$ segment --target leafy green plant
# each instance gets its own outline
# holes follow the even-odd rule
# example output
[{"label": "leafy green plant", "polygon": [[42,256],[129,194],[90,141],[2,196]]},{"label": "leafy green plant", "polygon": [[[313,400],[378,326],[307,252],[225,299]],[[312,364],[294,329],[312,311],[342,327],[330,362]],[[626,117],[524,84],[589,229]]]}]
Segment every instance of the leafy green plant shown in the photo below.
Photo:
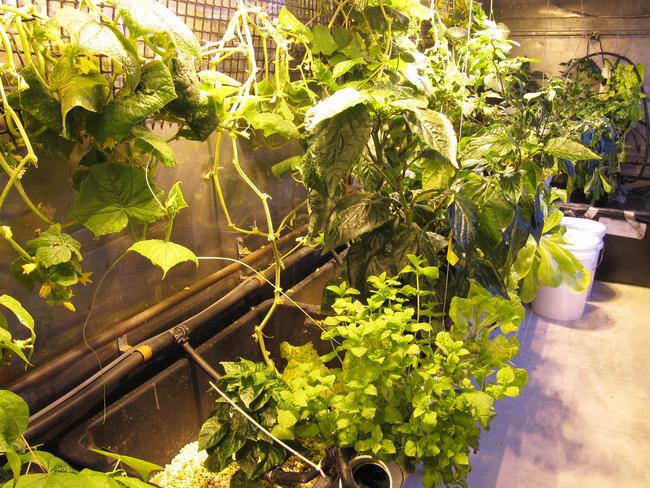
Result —
[{"label": "leafy green plant", "polygon": [[[4,470],[10,470],[13,474],[14,479],[3,484],[3,488],[17,488],[39,486],[54,486],[64,488],[77,488],[81,486],[92,488],[138,488],[152,486],[141,479],[130,477],[122,470],[116,469],[110,473],[104,473],[86,469],[79,471],[72,468],[67,463],[53,455],[30,447],[22,436],[28,425],[29,413],[27,405],[18,395],[6,390],[0,390],[0,455],[6,456],[8,462]],[[143,467],[145,463],[136,459],[120,457],[121,462],[134,466],[136,470]],[[163,469],[160,467],[147,463],[148,469]],[[145,470],[142,475],[148,474]]]},{"label": "leafy green plant", "polygon": [[[286,452],[272,441],[267,435],[260,431],[223,399],[219,399],[209,418],[203,425],[199,434],[199,450],[207,450],[208,456],[205,465],[211,471],[220,472],[232,463],[237,462],[246,479],[259,479],[263,473],[281,464],[286,458]],[[222,362],[227,374],[217,382],[217,386],[233,398],[268,431],[276,425],[276,410],[277,406],[275,392],[281,381],[276,372],[264,363],[255,363],[245,360],[238,362]]]},{"label": "leafy green plant", "polygon": [[575,188],[581,190],[593,203],[616,191],[622,164],[626,161],[627,154],[626,141],[629,134],[643,118],[642,99],[644,95],[642,91],[644,76],[644,66],[629,64],[616,57],[602,56],[602,67],[596,63],[596,56],[569,61],[565,64],[570,67],[566,78],[554,81],[559,101],[563,107],[559,121],[576,137],[578,137],[599,156],[576,166],[571,174],[569,189]]},{"label": "leafy green plant", "polygon": [[535,297],[540,285],[555,287],[565,284],[572,287],[579,293],[586,291],[592,279],[591,275],[571,252],[563,247],[564,242],[560,221],[563,215],[561,211],[555,210],[545,222],[542,236],[538,242],[530,237],[526,244],[518,253],[517,258],[513,266],[514,279],[520,282],[520,295],[523,302],[529,304]]},{"label": "leafy green plant", "polygon": [[[322,339],[334,345],[332,353],[320,358],[311,344],[295,347],[283,343],[282,353],[289,362],[280,376],[263,365],[248,362],[226,363],[226,374],[219,383],[226,385],[244,407],[259,416],[279,439],[299,441],[316,436],[326,442],[384,459],[399,460],[412,470],[417,463],[425,463],[425,486],[463,484],[469,469],[469,450],[477,449],[481,428],[487,428],[494,413],[494,401],[509,396],[518,396],[527,379],[526,371],[510,365],[520,347],[514,335],[524,317],[523,309],[517,301],[496,297],[473,282],[468,298],[454,297],[449,310],[450,326],[445,328],[429,301],[427,305],[419,299],[432,294],[427,285],[438,279],[438,269],[409,254],[409,263],[396,278],[384,274],[369,278],[371,293],[363,302],[357,298],[359,292],[343,283],[330,289],[338,296],[333,305],[335,315],[325,318]],[[243,419],[233,422],[239,414],[218,403],[216,411],[203,427],[201,437],[211,456],[208,465],[219,459],[216,466],[219,470],[233,459],[242,460],[260,441],[257,435],[246,434],[251,426],[239,426]],[[418,287],[403,283],[408,276],[417,278]],[[245,474],[255,480],[262,471],[249,470]],[[272,467],[268,458],[264,468]],[[278,465],[284,456],[276,456]]]},{"label": "leafy green plant", "polygon": [[[4,215],[1,235],[18,254],[10,272],[21,283],[51,304],[62,304],[73,312],[74,285],[90,283],[90,274],[82,270],[83,255],[80,244],[65,231],[69,226],[81,224],[98,237],[128,230],[136,243],[129,249],[142,255],[163,269],[163,278],[171,267],[186,261],[198,262],[192,251],[170,241],[174,218],[187,205],[177,182],[166,196],[153,182],[158,166],[174,167],[175,154],[168,143],[145,125],[149,119],[165,119],[181,124],[177,137],[204,139],[217,127],[218,121],[214,114],[214,99],[205,93],[196,74],[195,62],[201,55],[200,45],[192,32],[170,11],[155,1],[115,0],[116,16],[110,19],[90,0],[85,0],[79,9],[62,8],[51,18],[44,14],[39,1],[24,2],[18,7],[0,5],[0,41],[6,54],[1,61],[0,99],[6,132],[0,139],[0,166],[8,177],[0,194],[0,212],[11,190],[15,189],[27,207],[47,226],[46,230],[35,229],[36,238],[20,243],[11,231],[12,222]],[[36,171],[40,152],[69,159],[80,164],[72,182],[77,195],[69,213],[69,221],[53,222],[49,210],[43,210],[30,199],[21,183],[24,173]],[[164,238],[147,239],[148,225],[160,220],[167,220]],[[138,43],[145,43],[155,52],[155,59],[147,60],[138,55]],[[7,340],[3,332],[3,344],[17,344]],[[110,65],[110,73],[104,73],[106,62]],[[128,27],[127,36],[120,26]]]}]

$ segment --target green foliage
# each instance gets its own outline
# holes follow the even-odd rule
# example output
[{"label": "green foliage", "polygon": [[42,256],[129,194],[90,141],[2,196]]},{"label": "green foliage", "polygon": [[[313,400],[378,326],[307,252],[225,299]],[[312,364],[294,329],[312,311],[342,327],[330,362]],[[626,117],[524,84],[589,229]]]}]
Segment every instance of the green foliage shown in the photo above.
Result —
[{"label": "green foliage", "polygon": [[200,57],[200,45],[194,34],[173,12],[154,0],[107,0],[109,4],[116,6],[123,17],[131,35],[136,38],[141,36],[149,38],[159,46],[164,47],[169,42],[180,52],[196,57]]},{"label": "green foliage", "polygon": [[453,126],[447,117],[440,113],[430,110],[416,110],[414,112],[404,114],[412,131],[427,145],[432,149],[436,151],[455,166],[458,166],[457,157],[457,139]]},{"label": "green foliage", "polygon": [[[324,319],[322,339],[334,345],[331,353],[320,358],[312,344],[292,346],[283,342],[280,353],[288,362],[281,376],[263,365],[244,361],[225,364],[227,374],[220,380],[220,388],[226,389],[280,439],[296,441],[312,437],[382,459],[395,459],[411,469],[423,462],[427,474],[425,486],[463,484],[469,469],[469,450],[477,448],[481,428],[487,428],[494,413],[494,402],[507,396],[517,396],[527,380],[526,371],[511,365],[519,347],[515,334],[524,316],[524,310],[517,301],[494,296],[474,282],[467,298],[454,297],[450,309],[451,328],[446,329],[441,323],[428,287],[438,278],[438,269],[428,265],[421,259],[409,254],[407,265],[396,278],[382,274],[368,279],[371,290],[367,299],[360,301],[358,291],[344,284],[329,287],[336,297],[333,307],[335,314]],[[203,427],[199,441],[212,454],[207,466],[217,471],[230,462],[232,453],[247,452],[263,440],[248,433],[251,426],[236,420],[238,414],[219,401],[216,410]],[[417,287],[404,283],[414,277]],[[248,478],[255,479],[261,471]]]},{"label": "green foliage", "polygon": [[133,94],[112,100],[101,114],[91,118],[89,124],[89,131],[103,144],[109,146],[117,141],[121,141],[129,135],[134,127],[142,123],[146,118],[159,111],[167,104],[176,98],[176,94],[171,74],[166,66],[159,59],[143,65],[140,81]]},{"label": "green foliage", "polygon": [[[30,2],[23,2],[16,13],[2,15],[0,30],[15,41],[16,50],[22,53],[19,59],[10,51],[2,65],[2,124],[10,130],[1,140],[0,165],[9,178],[0,194],[0,210],[12,188],[16,187],[29,209],[50,227],[45,233],[35,228],[36,238],[24,245],[1,233],[19,255],[10,269],[16,279],[30,289],[36,289],[48,303],[60,303],[74,311],[72,287],[79,283],[90,283],[89,275],[81,271],[82,252],[79,243],[61,231],[61,226],[34,205],[22,188],[21,179],[25,171],[34,171],[38,161],[36,148],[80,162],[72,184],[79,192],[70,211],[70,217],[85,226],[97,236],[129,230],[135,241],[136,233],[146,239],[147,225],[163,218],[167,220],[165,243],[169,242],[174,216],[187,205],[177,185],[175,195],[163,206],[153,180],[158,165],[174,166],[177,158],[167,142],[144,126],[146,120],[163,117],[188,124],[192,138],[205,139],[217,126],[215,102],[202,92],[203,83],[197,76],[194,64],[201,54],[199,43],[189,28],[167,8],[155,1],[117,0],[109,2],[128,29],[126,35],[91,0],[84,2],[84,10],[67,7],[59,9],[52,19]],[[20,349],[7,330],[6,320],[2,318],[2,343]],[[155,59],[149,61],[137,55],[141,43],[147,44],[155,53]],[[186,106],[185,114],[175,114],[171,106],[178,97]],[[111,65],[111,74],[104,74],[107,59]],[[168,256],[163,267],[175,262]],[[3,43],[4,51],[14,49]],[[183,59],[180,65],[173,60]]]},{"label": "green foliage", "polygon": [[70,37],[74,46],[78,49],[97,55],[104,55],[119,63],[126,73],[126,90],[133,90],[140,80],[140,63],[138,59],[137,51],[133,50],[129,42],[120,31],[113,26],[105,24],[82,12],[73,8],[67,7],[58,11],[55,18],[58,24],[62,26]]},{"label": "green foliage", "polygon": [[140,459],[132,457],[113,453],[99,449],[90,449],[93,451],[118,461],[121,463],[130,467],[136,471],[142,480],[148,480],[152,472],[161,471],[165,468],[156,464]]},{"label": "green foliage", "polygon": [[[198,439],[200,451],[205,449],[209,455],[204,465],[211,471],[219,472],[234,461],[238,463],[241,474],[233,476],[234,480],[244,477],[242,481],[259,479],[263,473],[281,464],[287,458],[284,449],[275,444],[268,436],[260,431],[222,399],[219,399],[209,418],[202,426]],[[273,429],[278,423],[276,415],[276,400],[273,393],[280,381],[275,371],[264,364],[241,360],[240,362],[222,363],[227,373],[217,383],[218,387],[236,401],[247,413],[268,430]]]},{"label": "green foliage", "polygon": [[384,225],[392,216],[390,209],[390,200],[380,195],[359,191],[344,196],[339,199],[332,211],[325,233],[327,244],[334,248],[353,240]]},{"label": "green foliage", "polygon": [[151,154],[156,158],[164,165],[168,167],[174,167],[176,164],[176,157],[174,151],[165,140],[155,133],[143,127],[135,127],[130,131],[135,137],[135,146],[141,149],[145,152]]},{"label": "green foliage", "polygon": [[565,242],[560,224],[563,212],[556,210],[547,217],[541,238],[537,241],[530,236],[525,246],[520,249],[512,268],[513,278],[520,283],[520,293],[523,303],[530,303],[535,297],[540,285],[555,287],[565,284],[579,293],[584,292],[591,282],[592,276],[572,253],[563,246]]},{"label": "green foliage", "polygon": [[5,293],[0,296],[0,305],[5,308],[11,311],[21,325],[28,330],[30,336],[26,339],[17,339],[13,337],[9,326],[9,322],[3,313],[0,311],[0,360],[5,360],[6,352],[12,352],[26,363],[29,363],[29,358],[33,349],[35,339],[34,322],[33,318],[16,299]]},{"label": "green foliage", "polygon": [[175,266],[186,261],[191,261],[198,267],[198,260],[195,254],[187,248],[181,245],[172,242],[155,239],[149,239],[136,242],[127,250],[138,253],[150,260],[152,264],[160,267],[163,271],[163,280],[168,271]]},{"label": "green foliage", "polygon": [[593,153],[588,157],[584,157],[585,161],[570,168],[569,175],[571,179],[570,191],[573,187],[580,190],[594,202],[615,191],[617,187],[621,164],[626,161],[626,140],[629,133],[643,117],[642,100],[644,96],[642,92],[644,69],[642,65],[635,66],[607,56],[598,57],[602,65],[597,65],[594,58],[572,60],[565,64],[571,67],[567,77],[560,80],[553,80],[551,86],[559,109],[557,113],[557,124],[561,126],[568,136],[580,139]]},{"label": "green foliage", "polygon": [[69,213],[97,236],[118,232],[126,228],[129,223],[150,223],[160,218],[163,212],[157,199],[157,195],[150,190],[144,171],[135,167],[110,163],[93,165],[90,169],[87,177],[82,181],[78,195]]},{"label": "green foliage", "polygon": [[21,397],[7,390],[0,390],[0,455],[7,457],[7,463],[13,474],[14,480],[3,484],[2,488],[35,488],[39,487],[74,488],[84,487],[95,488],[142,488],[152,486],[145,482],[151,471],[162,468],[151,463],[126,456],[121,456],[97,450],[103,454],[108,455],[136,469],[145,481],[127,476],[125,472],[117,469],[110,473],[103,473],[86,469],[79,471],[75,470],[62,460],[51,454],[28,447],[23,435],[28,426],[29,414],[28,406]]},{"label": "green foliage", "polygon": [[366,105],[356,105],[340,113],[325,119],[316,126],[310,136],[311,150],[302,162],[301,170],[305,184],[315,188],[327,195],[333,196],[337,191],[343,178],[350,170],[353,164],[357,162],[365,148],[370,136],[370,118]]}]

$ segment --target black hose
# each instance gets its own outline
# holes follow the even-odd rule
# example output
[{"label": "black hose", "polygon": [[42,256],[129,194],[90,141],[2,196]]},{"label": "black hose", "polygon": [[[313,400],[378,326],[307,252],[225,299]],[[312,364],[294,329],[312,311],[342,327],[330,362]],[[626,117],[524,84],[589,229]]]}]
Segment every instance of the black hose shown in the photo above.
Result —
[{"label": "black hose", "polygon": [[336,466],[341,482],[342,488],[359,488],[354,478],[348,458],[340,447],[336,446],[332,446],[330,449],[331,455],[333,455]]},{"label": "black hose", "polygon": [[315,468],[302,472],[289,472],[285,471],[280,468],[275,469],[267,472],[263,475],[263,479],[270,483],[284,485],[291,485],[305,483],[313,480],[319,476],[319,472]]},{"label": "black hose", "polygon": [[191,345],[185,340],[181,342],[183,348],[187,353],[197,364],[202,369],[215,381],[220,380],[221,376],[203,357],[199,355]]},{"label": "black hose", "polygon": [[140,354],[131,354],[112,369],[108,371],[102,376],[100,380],[94,382],[75,395],[68,399],[60,408],[51,410],[49,413],[38,417],[35,421],[30,424],[24,435],[32,443],[38,439],[54,425],[60,422],[71,414],[72,412],[87,411],[87,407],[94,405],[94,400],[105,393],[115,383],[135,368],[144,362],[144,357]]}]

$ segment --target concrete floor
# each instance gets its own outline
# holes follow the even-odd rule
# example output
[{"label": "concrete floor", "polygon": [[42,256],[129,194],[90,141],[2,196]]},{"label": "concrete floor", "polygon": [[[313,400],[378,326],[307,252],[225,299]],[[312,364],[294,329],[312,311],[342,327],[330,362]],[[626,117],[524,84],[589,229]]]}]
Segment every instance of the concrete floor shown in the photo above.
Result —
[{"label": "concrete floor", "polygon": [[[519,333],[521,348],[516,365],[529,370],[529,382],[519,398],[505,399],[497,403],[497,413],[490,430],[482,435],[479,453],[472,457],[472,471],[468,480],[470,488],[650,488],[650,325],[650,288],[596,282],[584,316],[580,320],[569,322],[553,322],[536,315],[531,310]],[[407,488],[422,486],[417,472],[408,479]]]}]

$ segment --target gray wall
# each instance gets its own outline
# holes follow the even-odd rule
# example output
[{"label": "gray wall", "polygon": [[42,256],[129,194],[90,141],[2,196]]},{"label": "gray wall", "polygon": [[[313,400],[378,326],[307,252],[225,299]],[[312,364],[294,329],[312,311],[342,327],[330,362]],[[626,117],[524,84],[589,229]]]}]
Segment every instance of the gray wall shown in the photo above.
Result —
[{"label": "gray wall", "polygon": [[[650,0],[493,0],[492,4],[496,20],[505,23],[511,29],[511,38],[522,43],[513,53],[539,59],[532,69],[552,74],[558,74],[561,70],[560,63],[576,57],[603,50],[610,51],[625,55],[637,64],[643,64],[650,67]],[[646,92],[650,91],[650,77],[646,76],[645,84]],[[484,7],[489,11],[491,0],[483,0]]]},{"label": "gray wall", "polygon": [[[8,293],[18,298],[33,315],[36,323],[37,339],[33,364],[39,366],[83,341],[82,325],[88,314],[93,293],[106,269],[133,243],[128,235],[95,237],[85,228],[77,226],[66,230],[82,244],[84,270],[93,272],[94,285],[74,287],[76,295],[73,300],[78,312],[73,313],[60,306],[47,306],[37,295],[37,290],[31,293],[15,283],[8,271],[9,264],[17,256],[4,240],[0,243],[0,293]],[[166,191],[178,180],[183,180],[182,190],[191,208],[181,211],[175,222],[172,240],[188,247],[201,256],[237,257],[239,235],[229,231],[218,204],[212,180],[204,177],[212,168],[214,153],[214,136],[206,142],[173,141],[178,161],[176,169],[162,168],[158,170],[157,184]],[[192,263],[185,263],[171,270],[163,282],[161,270],[152,266],[144,257],[131,253],[110,273],[100,290],[85,334],[90,337],[103,331],[116,322],[133,315],[172,295],[191,283],[229,264],[221,261],[201,261],[198,270]],[[58,221],[65,222],[67,212],[75,196],[69,182],[77,166],[65,160],[42,156],[38,170],[29,169],[23,181],[29,195]],[[286,146],[280,150],[253,149],[242,144],[242,163],[253,180],[271,196],[276,225],[303,194],[289,178],[275,179],[270,170],[271,165],[295,153],[296,146]],[[232,216],[240,226],[249,226],[255,221],[265,230],[265,221],[259,202],[248,187],[233,172],[229,145],[225,144],[221,156],[221,176],[226,197],[230,203]],[[34,229],[47,227],[26,211],[24,205],[14,193],[4,206],[0,221],[12,221],[14,235],[22,243],[34,237]],[[0,385],[6,384],[25,372],[24,366],[16,360],[8,367],[0,369]],[[164,223],[151,225],[148,238],[164,238]],[[217,297],[238,283],[238,277],[234,276],[216,290]],[[248,239],[243,244],[251,250],[264,243],[259,240]],[[215,289],[204,292],[205,297],[215,298]],[[173,134],[173,130],[167,126],[162,132],[167,136]]]}]

